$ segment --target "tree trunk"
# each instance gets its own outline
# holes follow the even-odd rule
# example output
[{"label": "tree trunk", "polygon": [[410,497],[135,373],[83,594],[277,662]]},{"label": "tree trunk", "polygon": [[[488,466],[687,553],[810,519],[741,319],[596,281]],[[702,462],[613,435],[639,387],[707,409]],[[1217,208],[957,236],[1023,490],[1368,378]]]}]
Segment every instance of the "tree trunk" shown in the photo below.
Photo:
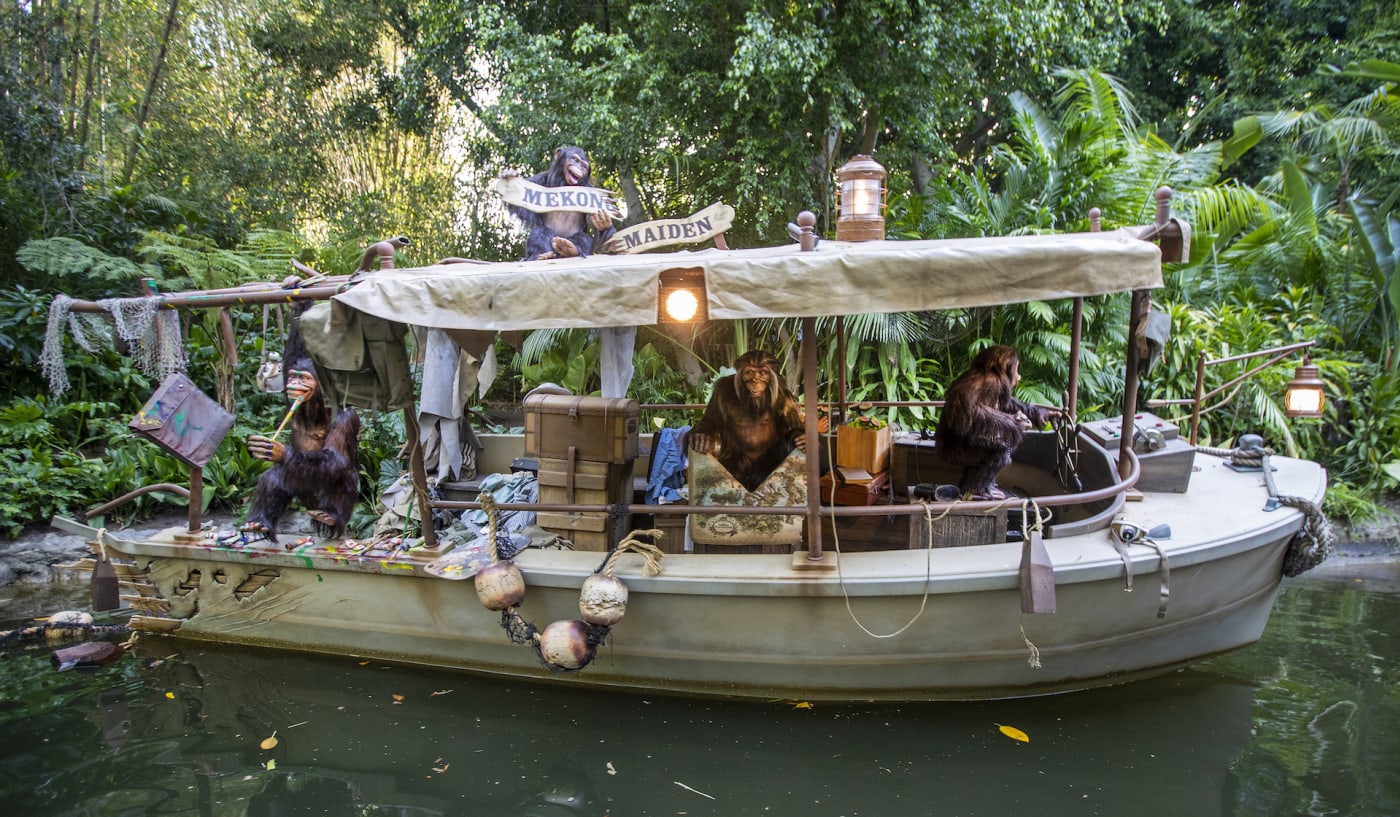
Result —
[{"label": "tree trunk", "polygon": [[76,138],[80,151],[78,159],[78,170],[82,171],[85,166],[86,158],[89,152],[87,143],[89,131],[91,104],[94,93],[96,57],[101,45],[100,31],[101,13],[101,0],[93,0],[93,11],[81,109]]},{"label": "tree trunk", "polygon": [[144,128],[167,56],[169,43],[177,17],[179,0],[171,0],[167,13],[164,31],[137,117],[135,131],[127,156],[123,173],[123,185],[129,184],[134,171],[136,158],[141,142]]},{"label": "tree trunk", "polygon": [[630,161],[623,161],[618,169],[618,175],[628,212],[628,218],[624,221],[625,225],[629,226],[652,218],[652,214],[646,212],[641,197],[640,191],[637,185]]}]

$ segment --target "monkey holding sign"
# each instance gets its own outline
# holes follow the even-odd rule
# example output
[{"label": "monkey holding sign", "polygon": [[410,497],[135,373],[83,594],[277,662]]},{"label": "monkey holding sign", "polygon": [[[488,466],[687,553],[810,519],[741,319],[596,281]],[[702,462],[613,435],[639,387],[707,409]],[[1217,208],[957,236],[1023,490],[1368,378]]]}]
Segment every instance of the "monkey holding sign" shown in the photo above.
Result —
[{"label": "monkey holding sign", "polygon": [[[600,244],[614,234],[611,216],[601,206],[590,214],[571,209],[546,209],[540,213],[512,201],[507,196],[507,209],[529,229],[524,261],[571,257],[585,257],[593,252],[596,240]],[[556,151],[552,162],[546,170],[527,178],[526,182],[550,188],[569,187],[589,187],[591,176],[589,159],[585,151],[578,146],[564,146]],[[504,195],[507,183],[518,179],[519,174],[514,171],[504,171],[496,189]],[[596,237],[587,230],[591,221]]]}]

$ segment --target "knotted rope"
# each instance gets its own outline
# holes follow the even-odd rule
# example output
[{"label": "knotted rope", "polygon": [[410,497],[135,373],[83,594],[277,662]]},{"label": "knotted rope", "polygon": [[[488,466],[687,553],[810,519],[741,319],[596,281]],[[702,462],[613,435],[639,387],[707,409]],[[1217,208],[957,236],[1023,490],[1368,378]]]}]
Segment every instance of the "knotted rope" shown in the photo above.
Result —
[{"label": "knotted rope", "polygon": [[1295,577],[1325,561],[1335,551],[1335,535],[1329,522],[1318,504],[1302,497],[1280,494],[1275,483],[1270,458],[1275,452],[1269,448],[1261,446],[1246,448],[1223,449],[1198,446],[1197,450],[1205,453],[1229,458],[1235,465],[1243,467],[1258,467],[1262,469],[1269,496],[1281,504],[1300,510],[1304,516],[1304,522],[1291,541],[1284,558],[1282,572],[1286,577]]},{"label": "knotted rope", "polygon": [[[653,542],[666,534],[660,529],[646,529],[633,531],[617,545],[595,572],[605,576],[611,576],[621,556],[629,552],[638,554],[644,558],[643,574],[647,576],[656,576],[664,570],[660,562],[666,553]],[[642,537],[647,537],[653,541],[644,541]]]}]

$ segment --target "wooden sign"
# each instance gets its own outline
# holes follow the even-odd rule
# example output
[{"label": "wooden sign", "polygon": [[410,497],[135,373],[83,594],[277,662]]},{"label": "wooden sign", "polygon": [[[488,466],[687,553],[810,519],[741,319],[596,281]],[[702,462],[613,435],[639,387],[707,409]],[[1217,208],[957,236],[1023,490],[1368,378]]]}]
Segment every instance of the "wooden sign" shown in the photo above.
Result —
[{"label": "wooden sign", "polygon": [[608,190],[589,187],[567,186],[551,187],[540,185],[518,176],[504,176],[495,180],[492,186],[505,202],[538,213],[543,213],[564,211],[591,214],[601,209],[614,219],[626,219],[626,207],[620,197]]},{"label": "wooden sign", "polygon": [[649,221],[619,231],[605,243],[604,250],[621,254],[634,253],[680,243],[696,243],[715,237],[732,227],[734,212],[732,206],[716,203],[686,218]]}]

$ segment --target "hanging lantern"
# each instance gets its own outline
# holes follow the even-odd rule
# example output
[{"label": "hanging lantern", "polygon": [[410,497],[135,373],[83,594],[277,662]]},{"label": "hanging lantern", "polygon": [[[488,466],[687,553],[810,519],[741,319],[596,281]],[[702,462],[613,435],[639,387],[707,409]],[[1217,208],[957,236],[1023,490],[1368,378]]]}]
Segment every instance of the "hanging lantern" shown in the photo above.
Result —
[{"label": "hanging lantern", "polygon": [[1325,403],[1325,386],[1319,375],[1319,368],[1311,364],[1310,355],[1305,354],[1303,363],[1296,368],[1294,378],[1288,383],[1285,398],[1286,408],[1285,415],[1290,418],[1318,418],[1322,416]]},{"label": "hanging lantern", "polygon": [[708,320],[706,288],[703,268],[676,268],[663,271],[659,277],[658,323],[699,323]]},{"label": "hanging lantern", "polygon": [[885,238],[884,214],[886,205],[884,181],[886,177],[886,169],[867,155],[861,154],[854,157],[839,169],[836,174],[839,188],[838,213],[836,224],[836,239],[840,241],[858,241],[881,240]]}]

